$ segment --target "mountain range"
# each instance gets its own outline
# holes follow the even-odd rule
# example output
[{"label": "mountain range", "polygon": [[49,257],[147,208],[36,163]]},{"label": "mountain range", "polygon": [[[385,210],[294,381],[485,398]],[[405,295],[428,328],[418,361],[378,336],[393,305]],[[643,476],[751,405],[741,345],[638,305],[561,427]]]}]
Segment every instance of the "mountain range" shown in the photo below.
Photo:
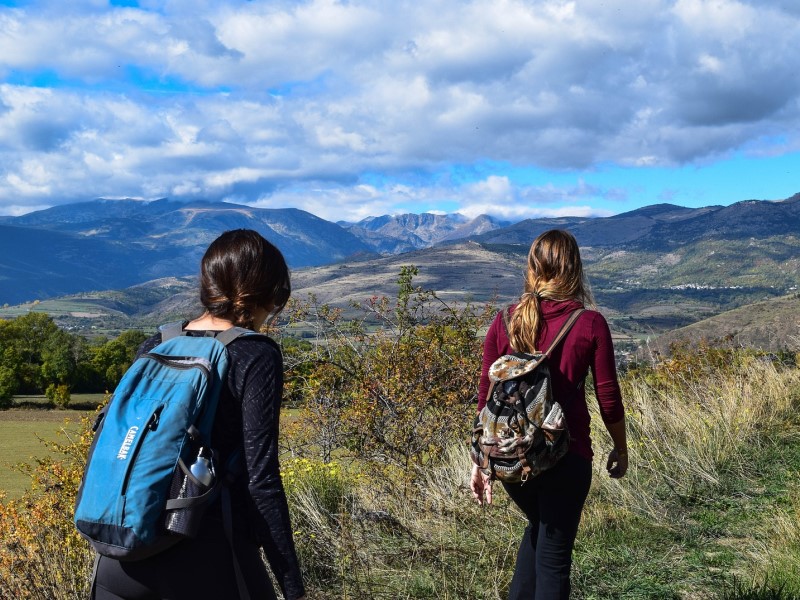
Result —
[{"label": "mountain range", "polygon": [[89,290],[121,288],[158,278],[195,274],[203,252],[210,242],[223,231],[238,228],[255,228],[282,250],[291,268],[298,268],[400,253],[502,227],[508,223],[484,216],[469,220],[461,215],[406,215],[372,218],[356,223],[332,223],[298,209],[263,209],[221,202],[200,202],[182,203],[163,199],[151,202],[101,199],[92,201],[63,205],[17,217],[0,217],[0,304],[11,304]]},{"label": "mountain range", "polygon": [[59,206],[18,217],[0,217],[0,303],[14,303],[84,291],[122,288],[159,278],[195,274],[205,247],[223,231],[238,228],[255,228],[281,249],[292,267],[315,265],[371,253],[370,247],[340,226],[298,209],[257,209],[235,204],[203,202],[183,203],[166,200],[147,202],[131,200],[97,200]]},{"label": "mountain range", "polygon": [[[332,223],[298,209],[261,209],[225,203],[117,200],[101,200],[65,205],[21,216],[0,218],[0,306],[53,298],[74,307],[75,314],[109,311],[143,323],[181,312],[191,301],[198,261],[207,244],[224,230],[240,227],[255,228],[282,249],[293,271],[293,286],[298,294],[313,292],[319,299],[345,307],[373,294],[393,295],[400,266],[413,263],[421,270],[416,282],[456,302],[466,299],[510,301],[518,294],[528,246],[537,234],[552,228],[567,228],[577,237],[596,299],[619,331],[641,337],[688,325],[744,305],[794,293],[800,283],[800,198],[800,193],[782,201],[747,200],[726,206],[690,208],[661,203],[605,218],[572,217],[528,220],[511,223],[486,216],[469,219],[461,215],[405,215],[374,217],[355,223]],[[102,297],[101,290],[117,290],[94,307],[80,308]]]}]

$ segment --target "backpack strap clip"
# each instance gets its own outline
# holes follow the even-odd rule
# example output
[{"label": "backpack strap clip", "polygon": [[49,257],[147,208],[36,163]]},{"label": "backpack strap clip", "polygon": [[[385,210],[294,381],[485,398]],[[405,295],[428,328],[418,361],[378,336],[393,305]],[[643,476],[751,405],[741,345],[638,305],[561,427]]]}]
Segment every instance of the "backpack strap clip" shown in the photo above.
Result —
[{"label": "backpack strap clip", "polygon": [[161,341],[163,342],[168,340],[185,334],[183,328],[187,322],[184,321],[179,321],[161,325],[158,329],[161,336]]}]

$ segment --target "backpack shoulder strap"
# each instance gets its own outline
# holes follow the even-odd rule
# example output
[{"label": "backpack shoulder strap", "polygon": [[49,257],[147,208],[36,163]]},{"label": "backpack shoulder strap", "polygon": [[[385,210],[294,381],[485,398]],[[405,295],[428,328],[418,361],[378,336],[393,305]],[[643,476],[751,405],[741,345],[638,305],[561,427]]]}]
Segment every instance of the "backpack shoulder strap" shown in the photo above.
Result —
[{"label": "backpack shoulder strap", "polygon": [[510,323],[510,312],[509,314],[510,307],[507,306],[503,309],[502,314],[503,325],[505,330],[506,336],[509,337]]},{"label": "backpack shoulder strap", "polygon": [[159,332],[161,335],[161,341],[163,342],[178,336],[185,335],[185,333],[183,329],[184,323],[183,321],[176,321],[178,322],[169,323],[159,326]]},{"label": "backpack shoulder strap", "polygon": [[240,327],[232,327],[223,331],[222,331],[215,336],[215,338],[226,346],[236,339],[244,335],[257,335],[255,331]]},{"label": "backpack shoulder strap", "polygon": [[[568,333],[579,317],[585,310],[583,307],[572,312],[552,343],[545,353],[549,357],[552,352]],[[507,337],[509,337],[510,321],[510,307],[505,307],[502,312],[502,319],[505,332]]]},{"label": "backpack shoulder strap", "polygon": [[[159,326],[159,332],[161,335],[161,341],[163,342],[176,337],[187,335],[186,331],[183,329],[185,322],[180,321],[169,323]],[[239,337],[250,334],[257,334],[254,331],[240,327],[233,327],[217,333],[214,337],[226,346]]]},{"label": "backpack shoulder strap", "polygon": [[583,307],[572,312],[565,323],[563,325],[545,353],[545,355],[549,358],[552,352],[557,346],[566,336],[579,317],[585,310]]}]

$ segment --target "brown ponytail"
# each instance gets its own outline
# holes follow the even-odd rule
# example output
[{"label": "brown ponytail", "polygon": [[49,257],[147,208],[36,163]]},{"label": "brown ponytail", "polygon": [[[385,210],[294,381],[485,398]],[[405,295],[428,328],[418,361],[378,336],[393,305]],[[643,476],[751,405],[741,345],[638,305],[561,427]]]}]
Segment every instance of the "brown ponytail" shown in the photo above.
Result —
[{"label": "brown ponytail", "polygon": [[520,300],[511,317],[509,328],[509,340],[515,351],[532,353],[538,350],[536,346],[542,316],[540,303],[542,299],[556,301],[577,300],[586,305],[593,306],[593,300],[584,274],[578,245],[575,239],[569,232],[562,230],[550,230],[539,235],[532,244],[529,252],[524,287]]},{"label": "brown ponytail", "polygon": [[201,260],[200,291],[201,303],[210,315],[231,321],[234,325],[251,328],[254,320],[254,312],[261,308],[268,309],[274,314],[280,312],[288,300],[291,288],[288,268],[281,252],[255,230],[238,229],[223,233],[209,247]]}]

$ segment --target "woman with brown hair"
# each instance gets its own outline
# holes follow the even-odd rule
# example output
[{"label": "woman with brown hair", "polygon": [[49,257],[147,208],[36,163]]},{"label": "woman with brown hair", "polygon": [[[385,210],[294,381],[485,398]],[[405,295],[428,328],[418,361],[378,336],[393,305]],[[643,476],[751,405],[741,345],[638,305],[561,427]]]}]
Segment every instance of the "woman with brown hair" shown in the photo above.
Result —
[{"label": "woman with brown hair", "polygon": [[[223,464],[232,456],[243,456],[243,472],[229,487],[236,566],[226,534],[228,530],[219,498],[209,505],[196,538],[184,540],[151,558],[126,562],[101,556],[97,565],[94,599],[101,600],[184,600],[240,598],[276,599],[276,595],[261,554],[262,548],[285,599],[302,600],[305,591],[294,544],[286,497],[280,476],[278,457],[279,414],[283,383],[282,355],[279,346],[266,335],[242,335],[227,346],[229,365],[210,439]],[[291,293],[289,272],[282,253],[256,231],[240,229],[223,233],[209,246],[201,261],[200,298],[204,314],[181,325],[186,335],[212,336],[236,326],[256,330],[283,309]],[[139,349],[139,354],[150,351],[161,342],[160,334],[147,339]],[[240,584],[247,588],[240,595]]]},{"label": "woman with brown hair", "polygon": [[[601,416],[614,444],[606,465],[609,475],[615,478],[623,477],[628,466],[624,413],[617,376],[610,330],[604,317],[594,310],[584,310],[567,335],[553,350],[548,362],[554,397],[562,406],[570,434],[569,451],[554,467],[522,483],[503,483],[505,490],[526,516],[528,523],[523,535],[509,592],[509,600],[568,600],[572,552],[582,510],[591,483],[593,454],[590,436],[590,420],[583,383],[591,369]],[[569,232],[552,229],[538,236],[530,248],[523,292],[518,303],[509,307],[510,318],[507,331],[500,312],[486,334],[478,399],[478,411],[486,404],[489,387],[489,367],[501,356],[517,352],[534,353],[547,349],[571,314],[577,310],[594,305],[585,277],[577,242]],[[469,482],[473,495],[479,503],[492,501],[491,479],[474,464]]]}]

